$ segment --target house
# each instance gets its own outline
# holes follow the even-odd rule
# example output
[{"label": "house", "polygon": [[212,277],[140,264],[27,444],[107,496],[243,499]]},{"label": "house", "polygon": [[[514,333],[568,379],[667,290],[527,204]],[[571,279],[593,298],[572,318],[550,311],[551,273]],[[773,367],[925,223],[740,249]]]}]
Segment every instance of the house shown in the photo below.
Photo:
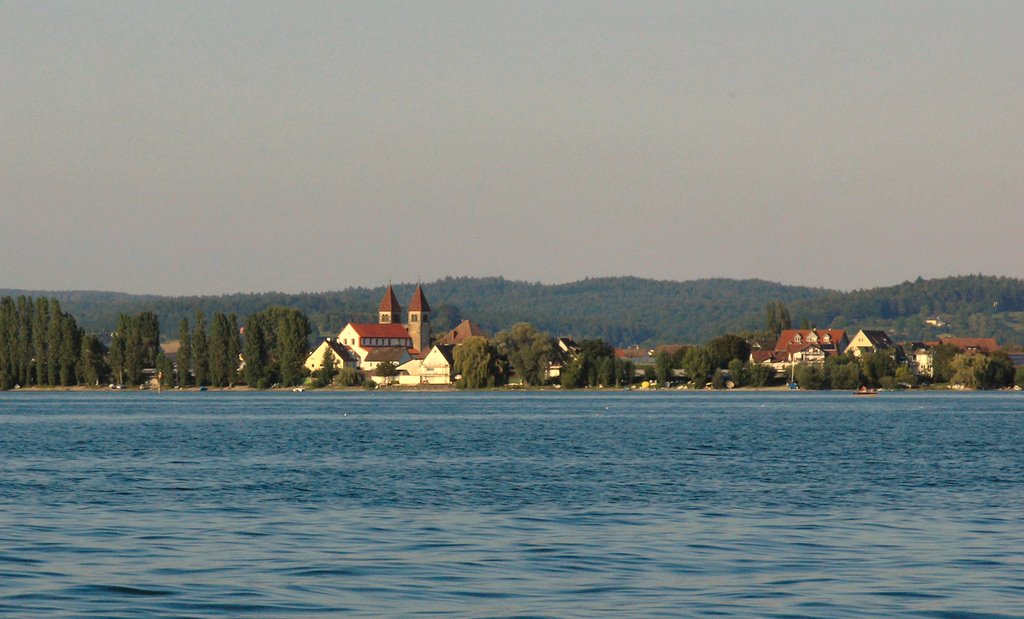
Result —
[{"label": "house", "polygon": [[436,342],[441,345],[456,345],[460,344],[468,338],[474,336],[489,337],[489,335],[477,324],[467,319],[445,334]]},{"label": "house", "polygon": [[448,385],[453,382],[454,368],[454,353],[455,345],[449,344],[440,344],[432,347],[428,353],[422,358],[412,359],[398,366],[399,373],[398,380],[399,385],[407,386],[420,385]]},{"label": "house", "polygon": [[951,337],[947,338],[940,338],[938,343],[955,346],[960,352],[968,354],[982,353],[987,355],[1000,350],[1000,347],[994,338],[966,338]]},{"label": "house", "polygon": [[928,325],[933,327],[940,328],[945,326],[949,324],[938,315],[933,315],[926,318],[924,322]]},{"label": "house", "polygon": [[547,379],[554,379],[560,377],[562,369],[581,352],[581,347],[570,337],[559,337],[556,341],[556,357],[549,362],[544,374]]},{"label": "house", "polygon": [[825,357],[842,355],[849,343],[845,330],[839,329],[788,329],[782,331],[773,351],[773,358],[785,358],[789,364],[800,363],[812,363],[817,364],[824,363]]},{"label": "house", "polygon": [[888,351],[896,352],[897,346],[885,332],[881,330],[860,330],[854,337],[850,339],[845,351],[855,357],[860,358],[865,354],[875,353],[883,350]]},{"label": "house", "polygon": [[933,373],[934,356],[933,349],[939,342],[913,342],[904,344],[904,349],[907,353],[909,367],[916,375],[931,377]]},{"label": "house", "polygon": [[334,362],[334,367],[338,369],[349,367],[357,367],[357,360],[347,348],[330,338],[326,338],[307,358],[303,366],[311,372],[315,372],[321,368],[325,355],[329,350]]}]

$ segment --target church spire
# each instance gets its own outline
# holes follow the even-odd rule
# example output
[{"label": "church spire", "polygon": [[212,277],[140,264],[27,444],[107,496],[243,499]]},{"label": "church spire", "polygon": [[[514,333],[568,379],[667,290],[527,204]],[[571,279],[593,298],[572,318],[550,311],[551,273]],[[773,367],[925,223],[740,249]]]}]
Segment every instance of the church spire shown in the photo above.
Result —
[{"label": "church spire", "polygon": [[392,287],[389,283],[379,308],[379,324],[389,324],[394,323],[400,320],[402,310]]}]

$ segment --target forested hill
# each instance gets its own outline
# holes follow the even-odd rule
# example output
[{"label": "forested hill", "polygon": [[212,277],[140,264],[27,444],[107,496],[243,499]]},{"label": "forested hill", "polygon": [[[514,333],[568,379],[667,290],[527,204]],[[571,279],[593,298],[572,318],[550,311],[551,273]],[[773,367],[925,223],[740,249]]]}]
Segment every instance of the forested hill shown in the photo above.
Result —
[{"label": "forested hill", "polygon": [[[892,286],[843,293],[831,292],[813,300],[793,303],[790,308],[794,321],[804,318],[812,325],[826,326],[885,329],[900,340],[925,340],[948,334],[969,337],[990,336],[1005,344],[1024,344],[1024,279],[978,275],[968,275],[927,280],[920,279]],[[949,324],[940,328],[928,326],[924,319],[936,315]]]},{"label": "forested hill", "polygon": [[[827,294],[823,289],[790,286],[758,280],[709,279],[684,282],[659,281],[630,277],[588,279],[572,283],[553,285],[508,280],[498,277],[485,278],[451,277],[422,285],[432,308],[435,332],[453,326],[466,317],[493,333],[524,320],[555,335],[568,335],[578,338],[601,337],[619,346],[665,342],[702,342],[727,331],[756,329],[762,327],[764,306],[774,300],[792,303]],[[0,290],[0,296],[26,295],[58,298],[64,311],[71,313],[86,330],[105,333],[113,329],[119,313],[157,312],[164,338],[175,339],[181,319],[200,309],[208,318],[215,312],[236,313],[240,319],[274,305],[294,307],[308,314],[316,336],[337,334],[348,321],[376,321],[376,312],[385,287],[373,288],[352,288],[331,292],[291,294],[277,293],[236,294],[216,296],[173,297],[78,291],[68,292]],[[414,284],[395,285],[395,291],[404,308],[409,303]]]},{"label": "forested hill", "polygon": [[[675,342],[700,343],[725,332],[762,329],[766,304],[779,299],[789,307],[793,323],[846,328],[852,332],[862,328],[882,328],[899,340],[933,339],[943,334],[995,337],[1005,344],[1024,344],[1024,279],[975,275],[909,282],[894,286],[848,292],[785,285],[758,280],[709,279],[684,282],[659,281],[629,277],[588,279],[567,284],[549,285],[496,278],[449,278],[422,284],[434,314],[435,332],[451,327],[463,318],[471,319],[493,333],[524,320],[553,334],[579,338],[601,337],[619,346]],[[56,297],[86,330],[103,333],[112,331],[119,313],[157,312],[164,337],[175,339],[180,319],[200,309],[209,317],[215,312],[236,313],[240,319],[274,305],[298,308],[309,316],[316,336],[335,335],[348,321],[374,321],[384,287],[301,294],[265,293],[186,297],[145,296],[106,292],[59,292],[0,290],[0,296],[25,294],[37,297]],[[406,307],[415,285],[395,285],[399,301]],[[924,319],[937,314],[950,324],[940,329],[927,326]]]}]

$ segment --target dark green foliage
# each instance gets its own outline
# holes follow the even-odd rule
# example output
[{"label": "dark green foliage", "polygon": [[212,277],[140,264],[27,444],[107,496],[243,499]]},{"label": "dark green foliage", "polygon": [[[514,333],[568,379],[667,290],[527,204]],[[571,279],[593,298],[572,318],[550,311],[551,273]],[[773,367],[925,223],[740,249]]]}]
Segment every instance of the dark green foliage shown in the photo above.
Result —
[{"label": "dark green foliage", "polygon": [[880,351],[875,353],[868,353],[862,356],[860,362],[861,376],[865,385],[871,387],[882,387],[882,380],[885,377],[894,377],[897,365],[892,356],[886,351]]},{"label": "dark green foliage", "polygon": [[173,365],[161,350],[157,355],[155,362],[155,368],[157,372],[156,378],[158,379],[162,388],[173,388],[175,379]]},{"label": "dark green foliage", "polygon": [[791,327],[791,317],[789,311],[781,301],[775,300],[768,303],[765,310],[765,333],[777,339],[782,331]]},{"label": "dark green foliage", "polygon": [[997,351],[989,355],[989,362],[985,372],[982,384],[985,389],[999,389],[1013,386],[1015,374],[1013,363],[1007,354],[1001,351]]},{"label": "dark green foliage", "polygon": [[197,386],[206,386],[210,384],[209,363],[209,344],[206,332],[206,327],[205,318],[203,312],[196,310],[194,326],[191,336],[193,375]]},{"label": "dark green foliage", "polygon": [[484,337],[474,336],[468,338],[454,350],[454,356],[455,372],[458,377],[455,385],[460,388],[477,389],[497,386],[500,381],[501,372],[497,362],[498,352]]},{"label": "dark green foliage", "polygon": [[374,374],[379,377],[386,378],[391,378],[398,375],[397,363],[390,361],[385,361],[378,364],[374,371]]},{"label": "dark green foliage", "polygon": [[212,318],[210,334],[208,343],[209,349],[208,361],[211,385],[221,387],[231,386],[231,366],[236,362],[231,359],[228,349],[231,330],[227,316],[219,312],[214,314]]},{"label": "dark green foliage", "polygon": [[826,374],[823,367],[815,364],[801,364],[797,366],[795,373],[795,379],[800,389],[807,390],[817,390],[826,389],[829,387]]},{"label": "dark green foliage", "polygon": [[341,369],[337,376],[336,383],[341,386],[346,387],[352,387],[360,385],[362,382],[362,374],[357,370],[351,367],[347,367]]},{"label": "dark green foliage", "polygon": [[64,312],[56,299],[33,299],[23,296],[16,300],[10,297],[0,298],[0,389],[8,389],[16,386],[69,386],[79,384],[86,368],[83,364],[83,333],[72,316]]},{"label": "dark green foliage", "polygon": [[192,358],[191,335],[187,318],[182,318],[179,327],[179,348],[176,360],[176,364],[177,384],[183,388],[193,385],[192,366]]},{"label": "dark green foliage", "polygon": [[749,368],[750,384],[755,387],[765,387],[770,384],[774,376],[774,371],[769,365],[757,363],[751,364]]},{"label": "dark green foliage", "polygon": [[854,390],[865,384],[864,380],[861,375],[861,363],[856,358],[846,355],[826,357],[824,365],[825,378],[831,389]]},{"label": "dark green foliage", "polygon": [[933,382],[948,382],[952,376],[951,363],[954,357],[959,354],[959,350],[954,346],[950,344],[941,344],[933,348],[932,375]]},{"label": "dark green foliage", "polygon": [[686,375],[695,386],[699,388],[703,388],[715,367],[714,359],[707,349],[700,347],[691,347],[686,352],[682,361],[682,369]]},{"label": "dark green foliage", "polygon": [[735,387],[741,387],[750,384],[748,365],[739,359],[734,359],[729,362],[728,367],[729,376]]},{"label": "dark green foliage", "polygon": [[301,312],[293,308],[273,307],[248,317],[246,325],[243,352],[245,367],[244,374],[247,385],[263,389],[275,383],[285,386],[299,385],[307,374],[303,364],[307,354],[310,329],[308,318]]},{"label": "dark green foliage", "polygon": [[1024,366],[1020,366],[1015,368],[1014,381],[1014,385],[1024,388]]},{"label": "dark green foliage", "polygon": [[726,368],[731,360],[737,359],[743,362],[750,358],[750,347],[745,338],[730,333],[716,337],[707,344],[707,351],[711,357],[713,367],[720,368]]},{"label": "dark green foliage", "polygon": [[[499,354],[507,358],[515,372],[527,385],[542,385],[546,378],[545,373],[550,363],[556,359],[557,351],[554,338],[527,323],[517,323],[509,330],[500,332],[495,336],[493,343]],[[609,375],[615,373],[610,370]]]},{"label": "dark green foliage", "polygon": [[[587,339],[580,342],[580,352],[573,358],[564,364],[560,377],[561,385],[566,388],[612,386],[602,380],[614,380],[615,369],[614,360],[614,348],[604,340],[598,339]],[[604,359],[611,359],[611,365],[605,364]]]},{"label": "dark green foliage", "polygon": [[667,351],[663,350],[657,354],[655,361],[655,376],[658,383],[664,385],[668,383],[672,376],[673,361],[671,356]]},{"label": "dark green foliage", "polygon": [[321,361],[321,365],[316,372],[316,377],[322,386],[327,386],[332,383],[337,372],[335,365],[335,358],[332,350],[328,347],[325,351]]}]

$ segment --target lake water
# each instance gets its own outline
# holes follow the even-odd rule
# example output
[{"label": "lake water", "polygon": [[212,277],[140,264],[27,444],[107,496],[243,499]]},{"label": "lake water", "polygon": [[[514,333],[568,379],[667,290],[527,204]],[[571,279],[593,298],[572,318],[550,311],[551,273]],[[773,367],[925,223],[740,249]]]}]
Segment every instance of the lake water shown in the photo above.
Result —
[{"label": "lake water", "polygon": [[0,393],[0,617],[308,617],[323,616],[602,617],[705,616],[830,617],[849,616],[1024,617],[1024,394],[885,394],[872,398],[810,393],[257,394]]}]

